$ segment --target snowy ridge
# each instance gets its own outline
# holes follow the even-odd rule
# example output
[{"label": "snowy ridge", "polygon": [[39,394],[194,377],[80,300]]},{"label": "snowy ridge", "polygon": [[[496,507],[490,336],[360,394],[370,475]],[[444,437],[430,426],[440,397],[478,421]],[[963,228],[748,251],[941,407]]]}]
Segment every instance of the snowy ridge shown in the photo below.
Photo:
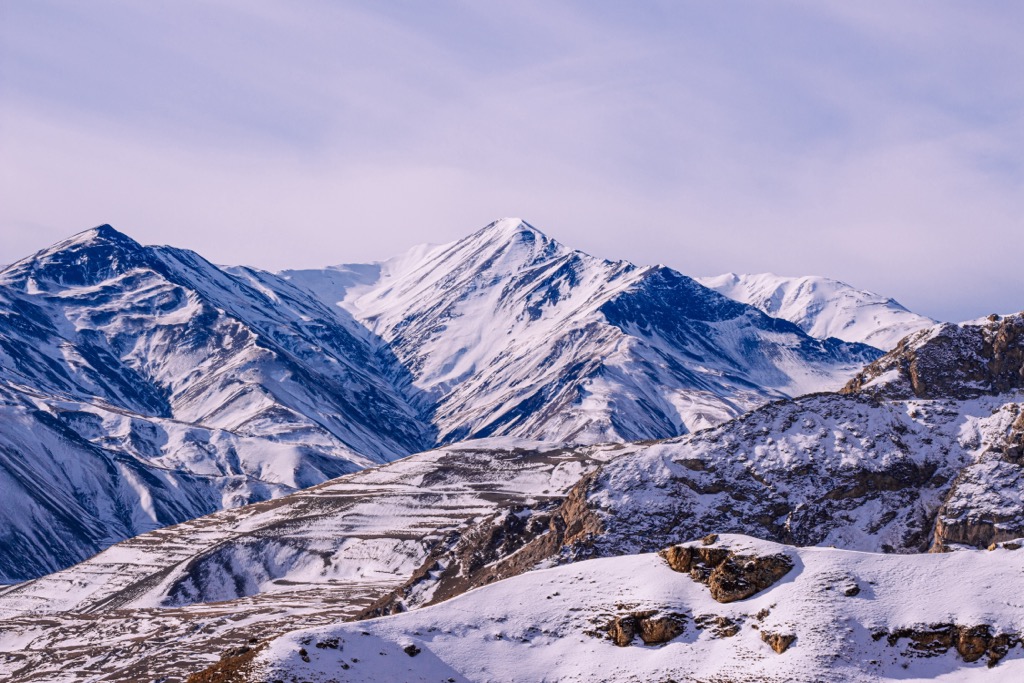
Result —
[{"label": "snowy ridge", "polygon": [[[751,598],[727,604],[716,602],[702,584],[672,569],[657,555],[649,554],[593,560],[531,573],[473,591],[442,604],[386,618],[297,631],[275,639],[257,654],[244,680],[300,680],[320,683],[337,680],[356,681],[626,681],[649,680],[830,683],[889,681],[1010,681],[1024,676],[1024,653],[1019,645],[999,651],[995,669],[987,666],[990,657],[983,648],[977,661],[966,663],[953,647],[934,646],[930,652],[914,648],[911,632],[931,633],[934,625],[987,628],[990,634],[1020,634],[1024,628],[1024,605],[1018,597],[1024,582],[1024,552],[999,551],[909,556],[881,555],[822,548],[792,548],[745,537],[722,535],[714,547],[759,556],[784,553],[796,564],[783,580]],[[626,647],[616,646],[603,630],[613,619],[634,614],[669,615],[683,623],[681,634],[664,643],[645,645],[638,636]],[[771,648],[762,633],[795,637],[781,655]]]},{"label": "snowy ridge", "polygon": [[695,278],[701,283],[735,300],[755,306],[769,315],[791,321],[813,337],[820,338],[833,337],[847,341],[867,344],[886,351],[892,349],[904,337],[923,328],[933,326],[937,321],[909,311],[893,299],[853,287],[837,280],[815,276],[793,277],[778,276],[772,273],[744,274],[727,273],[723,275]]},{"label": "snowy ridge", "polygon": [[[588,506],[602,519],[604,532],[593,541],[595,553],[649,552],[668,543],[682,531],[690,535],[732,531],[802,545],[824,545],[875,552],[916,553],[962,543],[978,547],[1024,535],[1024,502],[1010,491],[1021,478],[1021,464],[1006,460],[1005,452],[1020,440],[1024,399],[1019,393],[960,402],[919,400],[882,402],[863,396],[819,395],[771,405],[717,428],[645,448],[604,468],[588,495]],[[972,498],[964,488],[970,481],[973,492],[987,491]]]},{"label": "snowy ridge", "polygon": [[995,394],[1024,388],[1024,313],[1002,316],[994,314],[984,319],[958,324],[944,324],[923,330],[905,339],[892,351],[866,367],[843,388],[844,393],[865,393],[888,398],[937,398],[941,397],[964,398]]},{"label": "snowy ridge", "polygon": [[478,522],[515,511],[522,515],[556,506],[579,478],[602,462],[629,451],[619,446],[570,450],[518,440],[491,440],[428,452],[357,473],[274,500],[224,511],[127,539],[74,567],[0,591],[0,673],[25,681],[153,680],[168,676],[177,681],[217,659],[225,648],[302,624],[325,624],[353,617],[409,579],[433,551]]},{"label": "snowy ridge", "polygon": [[288,271],[283,276],[317,293],[326,303],[345,308],[386,341],[413,378],[413,385],[432,401],[432,418],[442,441],[501,435],[584,442],[662,438],[713,425],[772,399],[840,386],[853,368],[878,354],[867,347],[811,339],[795,326],[768,317],[752,307],[738,304],[667,268],[601,260],[563,246],[519,219],[502,219],[453,244],[419,248],[396,259],[371,266],[342,266],[321,271]]}]

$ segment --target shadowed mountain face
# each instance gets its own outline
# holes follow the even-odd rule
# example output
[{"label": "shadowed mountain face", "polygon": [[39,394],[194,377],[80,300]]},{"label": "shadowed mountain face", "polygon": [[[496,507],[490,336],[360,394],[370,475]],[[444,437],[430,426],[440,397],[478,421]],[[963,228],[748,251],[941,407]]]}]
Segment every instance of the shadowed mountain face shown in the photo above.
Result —
[{"label": "shadowed mountain face", "polygon": [[432,432],[389,379],[402,371],[377,352],[376,342],[358,323],[273,275],[247,269],[223,270],[184,250],[142,246],[105,225],[47,249],[0,272],[0,411],[4,426],[0,442],[0,478],[5,496],[0,557],[0,582],[25,579],[69,565],[123,538],[220,509],[275,496],[425,448],[433,442]]},{"label": "shadowed mountain face", "polygon": [[0,546],[0,583],[21,580],[66,566],[131,535],[221,509],[271,497],[438,445],[469,438],[508,436],[586,443],[671,437],[720,422],[773,399],[839,386],[879,353],[871,347],[809,337],[796,326],[724,297],[671,269],[605,261],[568,249],[521,221],[503,219],[450,246],[418,248],[387,263],[276,275],[249,268],[221,268],[186,250],[141,245],[107,225],[91,229],[0,271],[0,411],[5,427],[0,446],[0,479],[8,502]]}]

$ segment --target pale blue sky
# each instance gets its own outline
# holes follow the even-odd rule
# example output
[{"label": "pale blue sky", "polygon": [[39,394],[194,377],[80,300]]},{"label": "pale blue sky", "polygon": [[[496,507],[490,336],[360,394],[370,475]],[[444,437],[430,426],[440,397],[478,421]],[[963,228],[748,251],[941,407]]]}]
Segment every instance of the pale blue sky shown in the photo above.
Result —
[{"label": "pale blue sky", "polygon": [[670,265],[695,276],[730,271],[828,275],[895,297],[914,310],[948,320],[1024,308],[1024,17],[1024,2],[787,0],[636,2],[273,2],[266,0],[62,1],[0,0],[0,262],[10,261],[96,223],[108,222],[144,242],[190,247],[217,261],[277,269],[386,258],[415,243],[453,240],[500,216],[521,216],[559,240],[602,257]]}]

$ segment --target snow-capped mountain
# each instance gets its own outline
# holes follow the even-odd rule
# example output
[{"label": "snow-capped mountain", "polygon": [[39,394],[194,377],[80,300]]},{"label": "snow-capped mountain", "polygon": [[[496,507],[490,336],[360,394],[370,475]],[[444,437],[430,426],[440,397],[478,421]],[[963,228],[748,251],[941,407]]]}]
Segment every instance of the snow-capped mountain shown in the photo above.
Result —
[{"label": "snow-capped mountain", "polygon": [[[259,500],[443,443],[495,435],[582,442],[670,437],[720,422],[773,399],[840,385],[878,353],[869,347],[811,338],[793,325],[726,298],[669,269],[603,261],[562,246],[521,221],[503,219],[452,245],[418,248],[386,263],[275,275],[250,268],[221,268],[184,249],[143,246],[106,225],[82,233],[0,270],[0,379],[8,428],[2,473],[12,502],[0,552],[0,581],[22,580],[67,565],[127,536],[223,508]],[[30,439],[34,431],[55,435],[51,446]]]},{"label": "snow-capped mountain", "polygon": [[[715,428],[665,441],[570,448],[499,439],[450,447],[368,469],[284,498],[219,513],[129,539],[73,568],[0,591],[0,670],[22,680],[58,675],[65,680],[184,680],[186,674],[218,661],[203,680],[315,680],[331,665],[359,680],[439,674],[458,680],[506,680],[551,665],[565,677],[593,678],[592,661],[609,680],[629,680],[640,672],[763,680],[766,670],[780,680],[869,680],[899,676],[972,677],[990,661],[1012,676],[1020,661],[1020,607],[1007,598],[1024,589],[1015,549],[1024,533],[1024,507],[1019,494],[1024,405],[1024,316],[1011,316],[978,324],[924,330],[860,373],[841,393],[778,401]],[[731,536],[692,546],[701,560],[686,572],[667,574],[662,558],[642,555],[699,535],[733,532],[804,545],[835,545],[837,549],[787,547]],[[762,579],[752,555],[786,555],[791,567],[781,580],[721,605],[714,591],[736,591]],[[916,380],[939,391],[931,369],[952,362],[940,379],[956,392],[949,398],[904,393]],[[956,580],[962,600],[943,604],[933,600],[936,582]],[[713,577],[733,551],[741,551],[728,566],[751,575]],[[410,615],[347,626],[342,621],[405,612]],[[638,645],[638,658],[615,657],[615,647]],[[508,657],[523,658],[523,669],[502,669]],[[621,637],[628,625],[652,643]],[[685,668],[715,656],[707,670]],[[1006,586],[1005,596],[993,597],[992,585]],[[216,671],[238,673],[242,678],[213,677]],[[590,562],[587,557],[637,555]]]},{"label": "snow-capped mountain", "polygon": [[935,320],[909,311],[893,299],[853,287],[840,281],[818,276],[790,277],[779,276],[772,273],[750,274],[727,273],[723,275],[695,278],[700,282],[732,299],[755,306],[769,315],[791,321],[812,336],[821,339],[832,337],[851,342],[865,343],[888,352],[906,335],[936,324]]},{"label": "snow-capped mountain", "polygon": [[282,273],[284,277],[316,293],[324,302],[345,308],[388,343],[389,349],[410,373],[422,407],[429,410],[442,442],[503,435],[562,441],[591,442],[663,438],[716,424],[770,400],[841,386],[854,368],[879,354],[867,346],[811,338],[798,327],[731,300],[664,266],[639,267],[627,262],[601,260],[563,246],[519,219],[502,219],[464,239],[437,247],[420,247],[384,263]]},{"label": "snow-capped mountain", "polygon": [[267,498],[420,450],[433,443],[432,432],[386,376],[401,370],[383,367],[370,335],[342,311],[327,308],[311,295],[270,274],[248,269],[224,271],[191,252],[164,247],[144,247],[106,225],[83,233],[0,271],[0,411],[5,427],[0,448],[0,477],[6,502],[0,532],[0,582],[22,580],[78,561],[127,536],[230,506]]}]

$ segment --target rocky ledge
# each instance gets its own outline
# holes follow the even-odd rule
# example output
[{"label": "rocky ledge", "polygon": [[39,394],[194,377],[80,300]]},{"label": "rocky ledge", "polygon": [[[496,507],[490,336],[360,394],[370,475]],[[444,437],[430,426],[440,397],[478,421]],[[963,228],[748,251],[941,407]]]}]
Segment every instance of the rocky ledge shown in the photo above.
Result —
[{"label": "rocky ledge", "polygon": [[890,399],[967,399],[986,394],[996,394],[1024,388],[1024,313],[1006,316],[991,315],[982,323],[944,324],[921,331],[902,340],[894,350],[870,364],[840,391],[845,394],[866,393]]},{"label": "rocky ledge", "polygon": [[713,598],[720,603],[729,603],[748,598],[776,583],[794,567],[793,561],[785,553],[762,556],[736,553],[728,548],[716,546],[718,536],[710,535],[702,540],[700,545],[687,544],[671,546],[658,552],[674,571],[688,574],[693,580],[707,585]]},{"label": "rocky ledge", "polygon": [[884,637],[891,646],[897,646],[901,639],[909,640],[906,654],[921,657],[939,656],[954,648],[964,662],[975,662],[986,656],[988,666],[993,667],[1008,653],[1009,649],[1021,643],[1021,635],[1016,633],[995,633],[989,625],[962,626],[950,623],[942,623],[898,629],[890,632],[882,631],[874,633],[872,637],[877,641]]}]

